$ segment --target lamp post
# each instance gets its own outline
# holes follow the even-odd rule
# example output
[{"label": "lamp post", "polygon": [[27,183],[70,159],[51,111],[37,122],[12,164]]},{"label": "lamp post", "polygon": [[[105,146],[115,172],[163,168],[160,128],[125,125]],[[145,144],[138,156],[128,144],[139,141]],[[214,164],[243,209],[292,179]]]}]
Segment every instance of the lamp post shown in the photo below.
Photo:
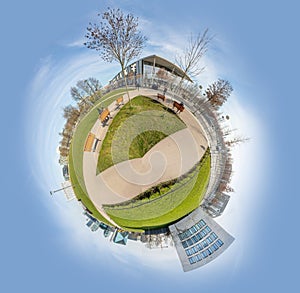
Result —
[{"label": "lamp post", "polygon": [[56,190],[50,191],[50,195],[52,195],[57,192],[61,191],[70,187],[74,187],[76,185],[70,185]]}]

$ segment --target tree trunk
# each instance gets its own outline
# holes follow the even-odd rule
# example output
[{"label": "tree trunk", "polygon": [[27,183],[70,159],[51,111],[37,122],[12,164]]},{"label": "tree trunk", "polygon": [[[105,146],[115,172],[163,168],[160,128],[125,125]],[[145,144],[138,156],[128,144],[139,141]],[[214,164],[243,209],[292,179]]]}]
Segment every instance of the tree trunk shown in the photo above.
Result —
[{"label": "tree trunk", "polygon": [[126,90],[129,101],[130,106],[131,108],[131,100],[129,94],[128,86],[127,83],[127,79],[125,73],[125,71],[123,65],[122,66],[122,72],[124,79]]}]

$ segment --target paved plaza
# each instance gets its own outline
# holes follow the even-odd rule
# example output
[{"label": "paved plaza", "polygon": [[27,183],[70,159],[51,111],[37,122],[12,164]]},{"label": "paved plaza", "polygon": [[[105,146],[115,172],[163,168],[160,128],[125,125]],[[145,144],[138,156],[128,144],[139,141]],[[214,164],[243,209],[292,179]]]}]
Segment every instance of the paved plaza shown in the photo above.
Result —
[{"label": "paved plaza", "polygon": [[[187,127],[163,139],[152,148],[141,158],[126,161],[115,165],[96,175],[99,152],[84,152],[83,161],[83,173],[87,191],[90,198],[100,212],[103,204],[116,204],[133,198],[149,188],[167,180],[174,179],[187,172],[200,160],[208,146],[208,142],[200,125],[196,118],[188,111],[184,110],[179,116],[185,123]],[[98,118],[91,131],[100,141],[97,150],[101,149],[101,144],[109,127],[102,125]],[[157,91],[152,90],[130,91],[131,98],[141,95],[155,98]],[[113,117],[116,115],[118,110],[115,110],[115,102],[108,107]],[[128,101],[127,94],[124,94],[124,103]]]}]

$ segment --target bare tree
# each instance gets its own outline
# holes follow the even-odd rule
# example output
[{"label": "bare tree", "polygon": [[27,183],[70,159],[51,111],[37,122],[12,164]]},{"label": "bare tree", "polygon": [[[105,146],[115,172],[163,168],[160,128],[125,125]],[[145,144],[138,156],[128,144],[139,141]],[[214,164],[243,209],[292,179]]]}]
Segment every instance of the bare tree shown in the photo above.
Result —
[{"label": "bare tree", "polygon": [[223,137],[225,137],[229,135],[230,135],[236,131],[237,131],[237,128],[230,128],[227,126],[226,126],[221,129],[223,134]]},{"label": "bare tree", "polygon": [[101,91],[102,87],[100,81],[95,78],[91,77],[87,79],[83,80],[79,80],[76,84],[76,86],[71,87],[70,92],[72,97],[75,101],[80,103],[81,102],[87,103],[87,101],[91,101],[97,99],[102,95]]},{"label": "bare tree", "polygon": [[110,63],[115,60],[120,64],[122,73],[125,83],[127,93],[129,100],[130,100],[125,72],[125,69],[130,61],[139,56],[144,46],[147,39],[138,29],[138,19],[131,14],[125,14],[119,9],[113,9],[109,8],[103,13],[98,15],[103,20],[98,23],[89,23],[87,29],[87,33],[85,36],[88,41],[83,44],[88,48],[98,51],[103,60]]},{"label": "bare tree", "polygon": [[91,101],[94,102],[98,99],[101,98],[102,94],[101,89],[102,91],[102,85],[100,81],[95,78],[91,77],[90,77],[86,80],[85,81],[93,93],[93,94],[90,98]]},{"label": "bare tree", "polygon": [[167,79],[168,75],[167,71],[163,68],[160,68],[156,74],[156,76],[160,79]]},{"label": "bare tree", "polygon": [[218,79],[217,81],[207,87],[206,94],[208,101],[213,107],[217,109],[221,107],[227,100],[233,90],[233,89],[229,81],[221,79]]},{"label": "bare tree", "polygon": [[79,115],[79,112],[77,108],[71,105],[69,105],[63,108],[63,117],[68,120],[72,117],[76,117],[76,119]]},{"label": "bare tree", "polygon": [[85,95],[89,96],[95,93],[94,89],[91,87],[88,81],[89,80],[79,80],[76,84],[77,87],[85,93]]},{"label": "bare tree", "polygon": [[95,78],[91,77],[87,79],[87,83],[88,82],[90,87],[92,88],[94,92],[100,91],[102,88],[101,82]]},{"label": "bare tree", "polygon": [[78,89],[80,88],[75,87],[71,87],[70,91],[71,95],[74,100],[74,101],[78,102],[80,101],[84,98],[84,94]]},{"label": "bare tree", "polygon": [[244,143],[250,140],[251,139],[247,137],[237,136],[232,139],[226,142],[226,145],[231,146],[237,145],[243,143]]},{"label": "bare tree", "polygon": [[208,29],[206,29],[203,34],[199,34],[195,37],[191,35],[186,48],[181,56],[177,56],[175,59],[176,64],[183,70],[184,74],[181,79],[180,84],[182,83],[184,78],[190,77],[191,78],[195,77],[201,73],[205,68],[200,66],[200,61],[203,56],[207,51],[209,44],[213,37],[208,35]]}]

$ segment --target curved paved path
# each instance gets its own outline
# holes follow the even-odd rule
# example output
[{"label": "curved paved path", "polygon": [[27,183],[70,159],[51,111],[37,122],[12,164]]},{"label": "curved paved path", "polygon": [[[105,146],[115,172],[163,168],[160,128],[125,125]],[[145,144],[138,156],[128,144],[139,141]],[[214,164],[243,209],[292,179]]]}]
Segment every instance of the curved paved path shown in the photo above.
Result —
[{"label": "curved paved path", "polygon": [[[84,152],[83,161],[83,174],[87,191],[90,198],[93,202],[98,210],[103,213],[102,205],[119,203],[130,199],[149,188],[161,182],[176,178],[190,170],[202,157],[208,145],[203,130],[196,119],[189,111],[185,110],[180,114],[180,118],[186,123],[187,128],[179,131],[165,138],[158,143],[145,154],[143,158],[134,159],[117,164],[96,175],[98,156],[99,152]],[[103,127],[98,118],[91,131],[101,140],[97,149],[100,149],[102,141],[106,134],[108,127]],[[136,91],[130,91],[131,98],[141,94],[150,97],[155,97],[158,91],[146,90]],[[113,117],[117,112],[113,103],[109,108]],[[125,103],[127,100],[127,93],[124,96]]]}]

